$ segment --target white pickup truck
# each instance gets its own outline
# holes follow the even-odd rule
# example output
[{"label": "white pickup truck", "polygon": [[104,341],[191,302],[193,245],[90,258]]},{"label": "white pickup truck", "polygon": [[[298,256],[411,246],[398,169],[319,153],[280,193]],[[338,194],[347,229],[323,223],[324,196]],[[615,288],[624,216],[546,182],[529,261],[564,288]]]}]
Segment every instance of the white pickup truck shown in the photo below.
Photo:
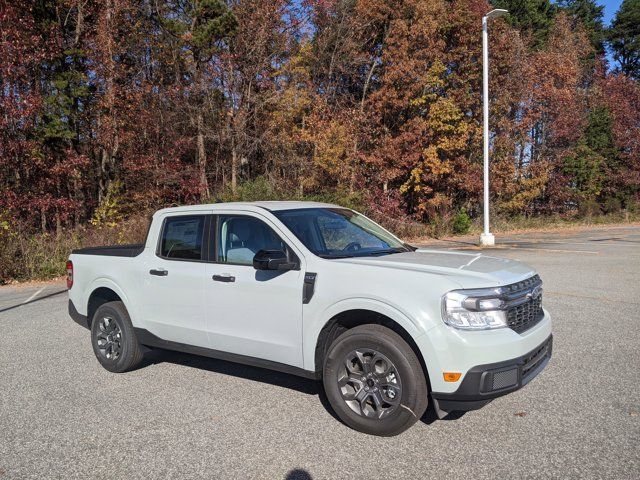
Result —
[{"label": "white pickup truck", "polygon": [[542,370],[550,359],[552,347],[551,318],[541,305],[542,281],[531,267],[515,261],[478,254],[415,249],[359,213],[335,205],[305,202],[257,202],[198,205],[164,209],[155,213],[144,245],[87,248],[74,251],[67,263],[70,317],[91,331],[91,340],[97,360],[109,371],[122,372],[135,368],[143,357],[143,346],[181,351],[268,368],[323,381],[326,396],[339,417],[351,428],[371,434],[390,436],[406,430],[424,414],[430,398],[437,414],[478,409],[493,399],[523,387]]}]

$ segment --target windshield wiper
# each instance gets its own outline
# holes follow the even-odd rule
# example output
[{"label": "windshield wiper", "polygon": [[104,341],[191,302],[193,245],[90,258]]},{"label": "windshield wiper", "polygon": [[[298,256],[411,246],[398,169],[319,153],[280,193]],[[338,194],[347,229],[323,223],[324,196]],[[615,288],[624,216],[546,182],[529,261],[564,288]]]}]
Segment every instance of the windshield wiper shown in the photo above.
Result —
[{"label": "windshield wiper", "polygon": [[400,248],[390,248],[392,249],[387,249],[370,252],[366,255],[384,255],[398,253],[405,253],[407,250]]},{"label": "windshield wiper", "polygon": [[404,253],[409,250],[402,248],[397,248],[393,248],[373,251],[367,252],[355,252],[352,254],[318,254],[321,258],[330,259],[358,258],[362,257],[393,254],[396,253]]}]

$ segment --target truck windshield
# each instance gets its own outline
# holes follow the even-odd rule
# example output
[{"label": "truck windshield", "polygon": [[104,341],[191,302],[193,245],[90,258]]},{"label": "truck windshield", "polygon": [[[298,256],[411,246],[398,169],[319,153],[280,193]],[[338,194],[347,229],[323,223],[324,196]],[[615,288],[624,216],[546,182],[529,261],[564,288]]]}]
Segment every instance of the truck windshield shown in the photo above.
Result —
[{"label": "truck windshield", "polygon": [[336,208],[309,208],[305,209],[284,210],[273,212],[296,236],[310,251],[323,258],[346,258],[360,256],[370,256],[390,254],[411,251],[411,248],[367,218],[348,209]]}]

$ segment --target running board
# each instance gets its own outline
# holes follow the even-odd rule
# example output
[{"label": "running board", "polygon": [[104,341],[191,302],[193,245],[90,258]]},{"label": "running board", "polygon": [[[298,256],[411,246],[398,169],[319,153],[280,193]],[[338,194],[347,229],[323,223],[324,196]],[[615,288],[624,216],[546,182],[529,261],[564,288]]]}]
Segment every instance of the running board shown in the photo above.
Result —
[{"label": "running board", "polygon": [[139,342],[145,346],[158,348],[192,354],[207,357],[276,371],[314,380],[320,380],[319,373],[306,370],[302,368],[258,358],[226,352],[208,348],[189,345],[162,339],[145,329],[134,327],[135,334]]}]

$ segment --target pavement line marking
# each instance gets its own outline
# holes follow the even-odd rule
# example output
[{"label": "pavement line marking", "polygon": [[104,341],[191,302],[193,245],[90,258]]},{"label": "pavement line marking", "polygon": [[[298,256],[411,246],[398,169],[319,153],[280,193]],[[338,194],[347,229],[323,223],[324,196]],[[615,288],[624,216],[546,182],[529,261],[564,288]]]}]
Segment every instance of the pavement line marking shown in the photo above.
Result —
[{"label": "pavement line marking", "polygon": [[35,298],[29,301],[22,302],[17,304],[2,308],[0,308],[0,313],[15,309],[35,302],[55,296],[68,291],[69,290],[65,288],[56,292],[50,293],[42,296],[38,298]]},{"label": "pavement line marking", "polygon": [[577,294],[566,292],[559,292],[555,291],[545,290],[543,294],[549,294],[553,296],[563,296],[601,301],[610,302],[631,304],[632,305],[640,305],[640,303],[626,300],[612,299],[612,298],[593,296]]},{"label": "pavement line marking", "polygon": [[[526,243],[545,243],[563,245],[587,245],[594,246],[594,242],[573,242],[565,241],[567,242],[561,241],[534,241]],[[634,245],[622,244],[610,242],[611,243],[598,242],[597,244],[598,246],[603,245],[620,247],[624,247],[639,248],[640,245]],[[522,242],[525,243],[525,241]]]},{"label": "pavement line marking", "polygon": [[33,294],[26,300],[22,303],[24,304],[28,303],[32,300],[44,290],[47,288],[45,287],[44,287],[37,291]]},{"label": "pavement line marking", "polygon": [[522,250],[539,251],[543,251],[555,253],[582,253],[599,255],[601,253],[597,251],[579,250],[553,249],[526,247],[511,246],[503,245],[498,245],[491,249],[483,249],[480,247],[471,248],[469,247],[449,247],[449,249],[454,250],[484,250],[489,253],[493,250]]},{"label": "pavement line marking", "polygon": [[501,248],[516,250],[521,250],[542,251],[560,253],[582,253],[595,254],[597,255],[601,253],[597,251],[579,250],[555,249],[538,248],[528,247],[506,246]]}]

